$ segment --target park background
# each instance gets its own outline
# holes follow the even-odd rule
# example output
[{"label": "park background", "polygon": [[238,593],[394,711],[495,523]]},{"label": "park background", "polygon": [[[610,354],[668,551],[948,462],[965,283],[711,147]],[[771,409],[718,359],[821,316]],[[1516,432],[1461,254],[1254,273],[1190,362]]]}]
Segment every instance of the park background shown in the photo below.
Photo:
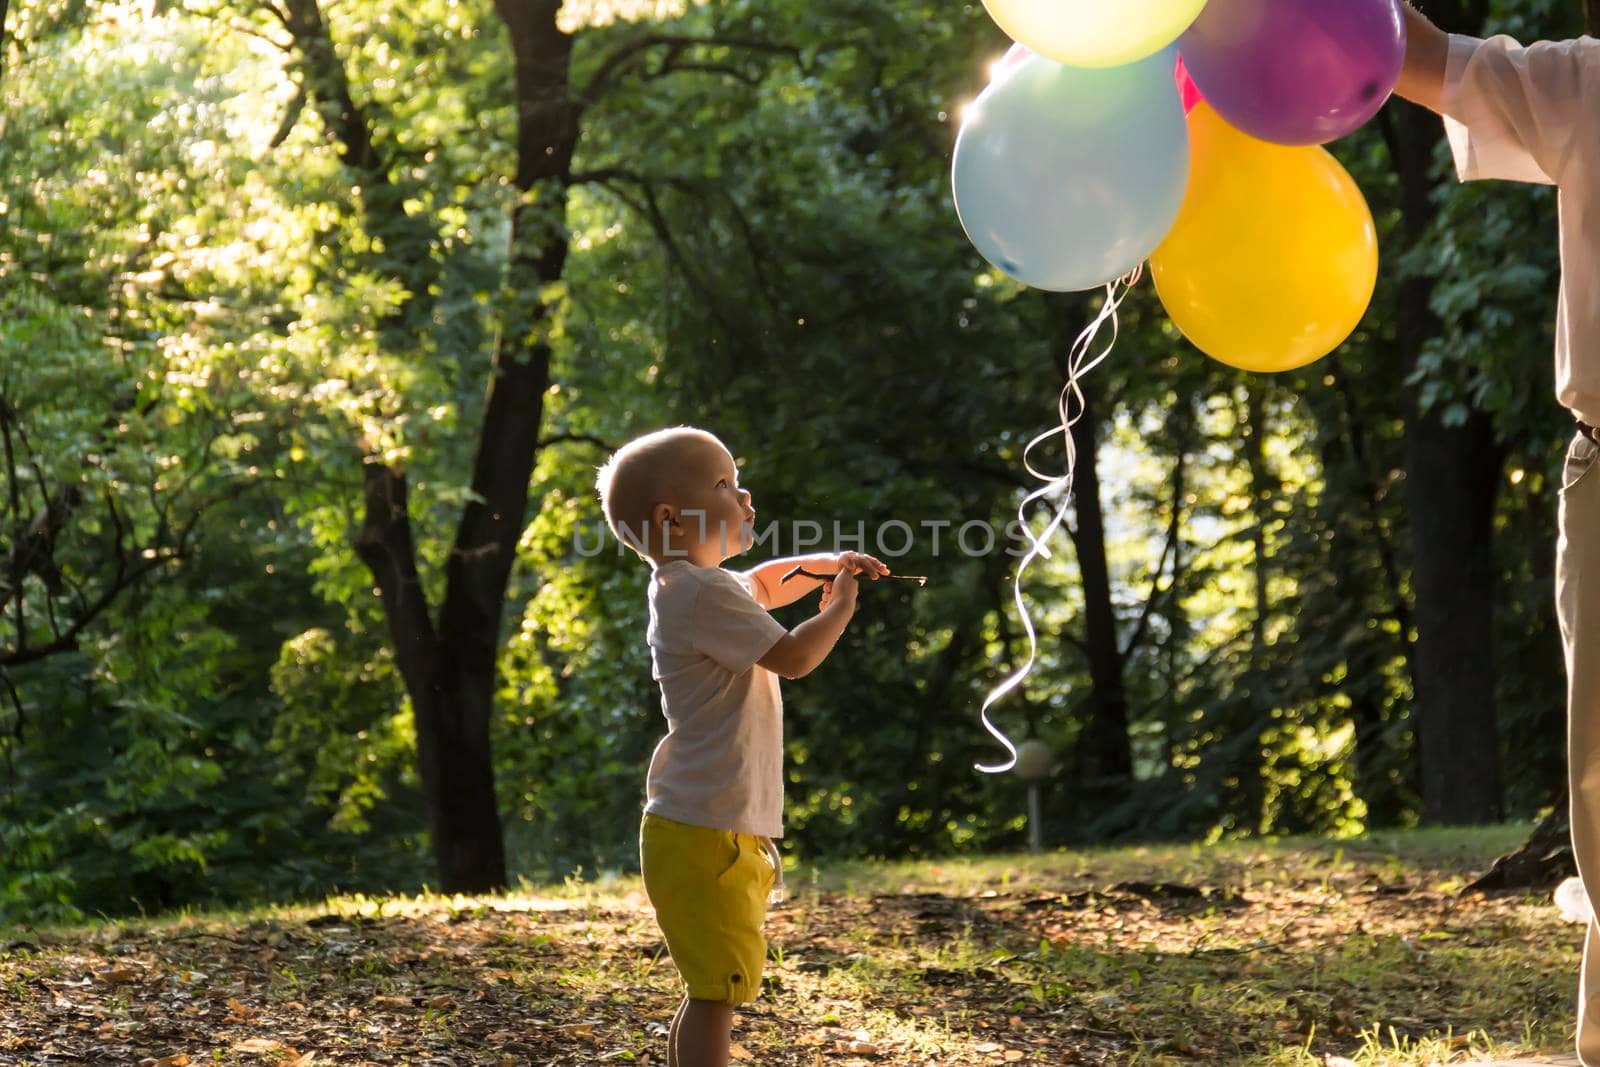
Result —
[{"label": "park background", "polygon": [[[9,0],[0,85],[0,921],[42,923],[378,894],[603,881],[635,873],[643,769],[663,727],[644,640],[646,567],[597,539],[594,469],[630,436],[669,424],[703,425],[729,442],[764,522],[874,531],[902,522],[918,535],[889,565],[931,581],[869,585],[841,646],[814,675],[786,686],[789,862],[950,861],[1026,848],[1026,784],[972,769],[1003,754],[978,725],[981,698],[1027,655],[1005,532],[1028,488],[1021,446],[1051,423],[1069,346],[1102,297],[1024,290],[977,257],[953,214],[948,170],[960,114],[1006,45],[979,4],[852,0],[660,3]],[[1087,380],[1070,526],[1024,586],[1041,648],[1028,682],[993,712],[1006,731],[1050,746],[1040,829],[1046,850],[1133,844],[1352,840],[1420,827],[1504,825],[1472,862],[1510,848],[1547,814],[1558,841],[1564,794],[1564,677],[1553,600],[1554,515],[1571,420],[1552,398],[1557,203],[1552,188],[1456,183],[1437,117],[1397,100],[1333,150],[1372,204],[1383,258],[1370,312],[1338,351],[1299,371],[1251,376],[1207,359],[1176,334],[1146,281],[1124,303],[1114,352]],[[1437,0],[1425,9],[1444,29],[1532,38],[1580,34],[1593,14],[1575,0]],[[961,552],[951,534],[975,522],[996,531],[995,551]],[[1533,879],[1548,890],[1562,857]]]}]

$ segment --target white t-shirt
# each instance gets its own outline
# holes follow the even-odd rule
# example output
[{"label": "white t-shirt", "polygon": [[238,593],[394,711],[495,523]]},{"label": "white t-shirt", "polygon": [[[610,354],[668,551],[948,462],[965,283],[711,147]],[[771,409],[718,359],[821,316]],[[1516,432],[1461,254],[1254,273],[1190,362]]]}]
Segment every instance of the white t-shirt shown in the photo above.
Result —
[{"label": "white t-shirt", "polygon": [[1505,35],[1483,40],[1456,35],[1451,36],[1442,106],[1446,129],[1461,180],[1492,178],[1557,185],[1562,276],[1556,326],[1555,378],[1558,400],[1584,422],[1600,426],[1600,41],[1587,37],[1561,42],[1541,42],[1525,47]]},{"label": "white t-shirt", "polygon": [[754,600],[748,578],[716,567],[699,567],[687,561],[671,561],[654,570],[650,584],[647,640],[652,653],[653,676],[659,683],[668,732],[655,749],[647,776],[645,811],[684,823],[774,838],[782,835],[783,779],[782,708],[778,676],[755,664],[788,631]]}]

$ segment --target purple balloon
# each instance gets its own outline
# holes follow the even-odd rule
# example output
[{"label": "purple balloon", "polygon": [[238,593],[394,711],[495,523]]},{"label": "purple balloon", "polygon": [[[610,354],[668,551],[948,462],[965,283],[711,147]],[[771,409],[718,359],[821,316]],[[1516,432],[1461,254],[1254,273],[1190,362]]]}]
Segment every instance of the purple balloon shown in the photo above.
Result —
[{"label": "purple balloon", "polygon": [[1258,139],[1285,145],[1322,144],[1345,135],[1367,122],[1388,98],[1399,76],[1406,46],[1401,0],[1209,0],[1199,17],[1179,40],[1180,54],[1197,88],[1230,125]]}]

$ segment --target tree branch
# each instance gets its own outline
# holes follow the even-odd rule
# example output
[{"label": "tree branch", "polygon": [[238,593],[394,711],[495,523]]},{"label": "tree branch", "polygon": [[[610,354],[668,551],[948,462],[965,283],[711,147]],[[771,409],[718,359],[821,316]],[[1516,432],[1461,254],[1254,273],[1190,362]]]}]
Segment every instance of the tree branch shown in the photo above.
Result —
[{"label": "tree branch", "polygon": [[[1150,590],[1139,618],[1121,654],[1124,658],[1130,656],[1142,641],[1155,607],[1164,598],[1159,587],[1159,580],[1166,567],[1169,555],[1176,559],[1176,550],[1181,531],[1180,519],[1185,488],[1183,476],[1186,456],[1181,450],[1176,462],[1173,480],[1172,514],[1169,521],[1166,540],[1155,569],[1151,576]],[[1169,592],[1177,586],[1178,576],[1175,570]]]},{"label": "tree branch", "polygon": [[[262,40],[280,51],[289,52],[293,47],[293,40],[287,41],[273,37],[254,26],[231,17],[231,13],[219,7],[209,10],[187,9],[187,13],[215,22],[229,30]],[[257,0],[256,6],[272,15],[285,29],[289,29],[289,19],[284,11],[268,0]]]},{"label": "tree branch", "polygon": [[26,634],[19,631],[17,645],[9,650],[0,650],[0,668],[11,668],[39,661],[61,653],[77,650],[82,633],[113,605],[122,594],[145,577],[179,558],[177,553],[152,549],[154,555],[141,554],[130,566],[130,559],[135,556],[119,545],[123,534],[119,520],[115,536],[118,540],[117,565],[112,579],[93,600],[86,603],[71,624],[44,644],[31,646],[26,643]]},{"label": "tree branch", "polygon": [[356,551],[374,577],[394,645],[396,661],[414,698],[425,692],[427,667],[434,654],[437,636],[417,568],[415,547],[408,511],[408,488],[405,475],[369,456],[364,459],[363,474],[364,520],[355,542]]},{"label": "tree branch", "polygon": [[9,732],[0,731],[0,738],[8,738],[19,743],[23,741],[26,722],[26,712],[24,703],[9,671],[0,666],[0,683],[4,684],[8,700],[14,712],[14,721]]},{"label": "tree branch", "polygon": [[[624,182],[648,191],[653,185],[661,185],[699,196],[706,201],[719,198],[731,213],[737,229],[743,238],[749,261],[769,310],[779,313],[782,309],[768,270],[768,264],[776,261],[778,257],[767,254],[757,238],[757,231],[742,205],[727,189],[685,176],[651,176],[620,167],[607,167],[573,174],[570,179],[571,184],[593,183],[605,185],[610,191],[631,208],[648,218],[650,211],[616,190],[615,183]],[[881,309],[880,303],[869,305]]]},{"label": "tree branch", "polygon": [[[655,188],[648,179],[616,170],[573,174],[573,181],[605,182],[623,202],[642,208],[642,213],[655,232],[672,266],[688,285],[711,316],[731,337],[742,338],[758,348],[759,342],[742,330],[726,315],[711,286],[694,271],[689,257],[682,249],[661,207]],[[638,206],[610,185],[611,181],[630,181],[638,183],[644,204]]]},{"label": "tree branch", "polygon": [[[630,65],[644,62],[647,53],[654,49],[668,49],[668,56],[650,77],[659,77],[672,72],[671,65],[677,57],[689,50],[703,47],[724,48],[792,59],[801,73],[810,73],[801,50],[793,46],[752,38],[659,34],[650,34],[620,46],[606,58],[578,95],[584,107],[593,104],[611,90]],[[677,70],[696,69],[688,66],[678,66]]]},{"label": "tree branch", "polygon": [[559,433],[540,438],[537,447],[541,449],[564,443],[574,443],[587,444],[607,453],[615,451],[618,446],[591,435],[574,433]]},{"label": "tree branch", "polygon": [[[337,51],[330,28],[316,0],[283,0],[283,10],[269,8],[284,21],[299,52],[300,93],[312,103],[343,163],[354,171],[370,234],[382,240],[383,251],[371,255],[381,261],[376,269],[400,279],[409,295],[400,307],[386,316],[383,326],[386,339],[398,347],[410,341],[426,324],[440,270],[433,251],[436,235],[433,220],[425,214],[412,217],[403,206],[415,182],[390,176],[393,160],[378,149],[374,128],[365,108],[355,101],[348,72]],[[292,103],[274,139],[288,136],[295,113]]]},{"label": "tree branch", "polygon": [[9,0],[0,0],[0,77],[4,74],[5,55],[7,42],[6,25],[9,4]]},{"label": "tree branch", "polygon": [[276,149],[285,142],[293,131],[307,102],[306,92],[303,83],[296,87],[295,94],[285,107],[282,118],[268,145],[269,149]]},{"label": "tree branch", "polygon": [[345,68],[338,56],[317,0],[287,0],[281,13],[274,5],[268,7],[283,20],[302,56],[303,90],[309,94],[324,120],[330,137],[334,139],[345,164],[361,172],[365,183],[387,183],[386,171],[375,148],[373,134],[363,109],[354,102]]}]

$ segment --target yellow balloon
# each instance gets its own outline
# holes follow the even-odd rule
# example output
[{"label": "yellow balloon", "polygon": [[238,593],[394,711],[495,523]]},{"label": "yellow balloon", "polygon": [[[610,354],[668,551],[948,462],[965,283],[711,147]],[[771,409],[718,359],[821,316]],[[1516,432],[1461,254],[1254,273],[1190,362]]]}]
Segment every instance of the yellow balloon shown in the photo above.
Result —
[{"label": "yellow balloon", "polygon": [[1171,230],[1149,259],[1159,297],[1173,322],[1196,347],[1217,360],[1249,371],[1274,372],[1305,366],[1332,351],[1355,329],[1371,300],[1377,277],[1377,241],[1371,213],[1363,194],[1344,168],[1323,147],[1287,147],[1260,141],[1230,127],[1203,101],[1190,113],[1191,169],[1184,203]]},{"label": "yellow balloon", "polygon": [[1207,0],[983,0],[991,17],[1015,42],[1058,63],[1082,67],[1111,67],[1143,59],[1172,43],[1197,18]]}]

